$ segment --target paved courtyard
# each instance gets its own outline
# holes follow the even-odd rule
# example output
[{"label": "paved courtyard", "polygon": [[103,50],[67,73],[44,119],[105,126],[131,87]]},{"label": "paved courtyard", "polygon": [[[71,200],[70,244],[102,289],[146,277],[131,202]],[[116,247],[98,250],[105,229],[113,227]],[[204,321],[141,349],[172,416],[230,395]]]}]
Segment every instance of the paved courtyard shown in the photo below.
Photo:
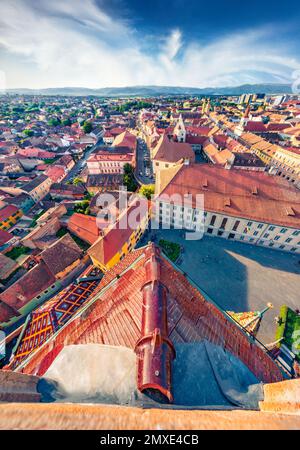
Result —
[{"label": "paved courtyard", "polygon": [[[184,231],[178,230],[158,230],[156,234],[156,242],[163,238],[183,245],[184,249],[180,266],[214,301],[224,309],[236,311],[260,310],[264,308],[268,302],[273,303],[274,309],[269,311],[265,314],[257,337],[265,344],[274,341],[276,326],[274,319],[278,313],[281,305],[285,304],[294,309],[300,309],[300,255],[294,255],[270,249],[213,237],[206,237],[198,241],[186,241],[182,235]],[[149,234],[144,237],[144,244],[149,240]]]}]

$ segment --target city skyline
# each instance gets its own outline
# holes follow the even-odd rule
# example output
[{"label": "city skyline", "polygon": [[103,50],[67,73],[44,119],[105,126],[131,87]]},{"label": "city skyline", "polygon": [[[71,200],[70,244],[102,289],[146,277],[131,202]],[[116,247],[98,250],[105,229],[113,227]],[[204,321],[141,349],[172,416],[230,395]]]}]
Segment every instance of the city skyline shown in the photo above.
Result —
[{"label": "city skyline", "polygon": [[293,1],[288,10],[278,2],[266,2],[263,6],[256,0],[251,4],[251,9],[234,1],[229,5],[219,2],[212,4],[191,1],[187,8],[181,0],[176,0],[171,4],[155,1],[148,5],[132,0],[98,1],[94,0],[57,2],[12,0],[2,4],[0,51],[1,88],[24,88],[79,87],[96,88],[141,85],[158,85],[204,87],[236,86],[246,83],[292,83],[300,67],[298,19],[300,15],[300,7]]}]

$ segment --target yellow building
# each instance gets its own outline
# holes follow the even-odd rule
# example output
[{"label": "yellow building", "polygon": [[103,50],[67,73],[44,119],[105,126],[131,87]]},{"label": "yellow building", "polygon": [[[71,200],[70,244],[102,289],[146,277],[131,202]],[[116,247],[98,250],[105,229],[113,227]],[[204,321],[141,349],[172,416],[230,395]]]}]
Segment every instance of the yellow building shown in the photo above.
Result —
[{"label": "yellow building", "polygon": [[5,230],[5,231],[9,229],[21,218],[23,214],[22,210],[18,209],[16,206],[12,205],[7,205],[9,206],[6,206],[0,210],[0,229]]},{"label": "yellow building", "polygon": [[[123,258],[128,253],[133,250],[143,234],[148,225],[150,214],[149,202],[143,199],[139,200],[135,200],[119,217],[116,223],[107,228],[94,244],[89,248],[87,252],[92,260],[94,265],[98,267],[104,272],[110,269]],[[131,222],[135,217],[137,224],[132,226]],[[144,205],[141,208],[140,204]]]},{"label": "yellow building", "polygon": [[263,140],[262,140],[255,144],[251,147],[251,151],[255,154],[268,166],[270,166],[273,156],[275,153],[278,147],[275,145],[270,143],[270,142]]},{"label": "yellow building", "polygon": [[280,147],[278,147],[275,152],[272,159],[271,164],[270,173],[272,173],[282,177],[293,183],[296,187],[300,188],[300,149],[287,149]]}]

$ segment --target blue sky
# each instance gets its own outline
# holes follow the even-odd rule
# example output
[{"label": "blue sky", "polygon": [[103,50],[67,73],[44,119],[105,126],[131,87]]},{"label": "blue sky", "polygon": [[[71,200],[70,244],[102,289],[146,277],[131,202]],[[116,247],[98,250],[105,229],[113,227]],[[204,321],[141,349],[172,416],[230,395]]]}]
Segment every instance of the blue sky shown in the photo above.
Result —
[{"label": "blue sky", "polygon": [[239,0],[206,1],[200,0],[39,0],[0,0],[1,11],[0,24],[0,83],[9,88],[18,87],[40,88],[47,87],[81,86],[94,88],[112,86],[140,85],[145,84],[204,87],[211,86],[229,86],[247,83],[272,82],[290,82],[300,68],[300,1],[283,2],[276,0],[254,0],[243,2]]}]

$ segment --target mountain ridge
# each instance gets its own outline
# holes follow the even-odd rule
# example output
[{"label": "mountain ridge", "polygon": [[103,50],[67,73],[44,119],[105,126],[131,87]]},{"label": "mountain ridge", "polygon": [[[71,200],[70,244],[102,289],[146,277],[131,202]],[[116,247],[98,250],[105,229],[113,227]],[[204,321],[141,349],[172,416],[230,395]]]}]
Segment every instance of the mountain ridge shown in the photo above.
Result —
[{"label": "mountain ridge", "polygon": [[30,95],[41,95],[84,96],[101,96],[106,97],[125,96],[139,96],[144,97],[148,96],[181,95],[230,95],[253,94],[292,94],[291,85],[287,84],[265,83],[260,84],[245,84],[237,86],[225,87],[215,87],[197,88],[191,87],[169,86],[144,85],[136,86],[113,87],[99,88],[71,87],[34,89],[22,88],[8,89],[1,94],[9,93],[11,94]]}]

